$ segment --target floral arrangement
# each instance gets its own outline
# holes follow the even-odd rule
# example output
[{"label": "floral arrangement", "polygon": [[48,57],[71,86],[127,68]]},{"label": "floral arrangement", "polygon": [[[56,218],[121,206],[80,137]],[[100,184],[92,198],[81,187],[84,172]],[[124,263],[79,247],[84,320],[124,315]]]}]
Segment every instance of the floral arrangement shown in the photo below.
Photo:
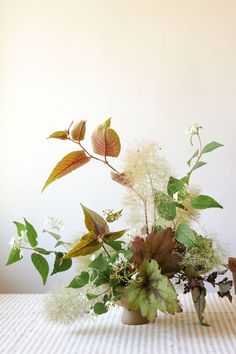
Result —
[{"label": "floral arrangement", "polygon": [[49,274],[49,265],[46,257],[54,254],[55,260],[51,276],[59,272],[67,271],[72,265],[72,259],[79,260],[79,264],[86,264],[66,287],[56,289],[54,293],[48,294],[45,306],[50,319],[69,323],[81,318],[86,318],[107,312],[111,306],[120,305],[132,311],[138,311],[148,321],[154,321],[158,311],[173,315],[182,311],[177,291],[180,284],[184,293],[191,293],[196,313],[201,324],[206,325],[203,315],[206,304],[206,282],[218,288],[218,295],[232,300],[231,292],[232,281],[224,276],[228,269],[236,269],[235,259],[228,264],[223,249],[213,237],[201,235],[192,228],[192,223],[197,221],[200,210],[210,208],[223,208],[220,204],[210,196],[201,194],[199,190],[190,184],[192,173],[207,164],[202,160],[209,153],[223,145],[214,140],[203,147],[200,134],[202,126],[195,123],[189,130],[191,145],[196,137],[198,147],[187,163],[189,171],[181,178],[173,177],[168,162],[161,156],[159,147],[154,143],[141,142],[137,147],[128,151],[123,161],[122,172],[118,171],[110,162],[110,158],[116,158],[120,155],[121,145],[119,136],[111,127],[110,118],[94,130],[91,139],[93,154],[82,145],[86,134],[86,121],[73,122],[68,129],[51,134],[49,138],[69,141],[77,145],[79,149],[66,155],[55,167],[44,185],[43,190],[56,180],[92,161],[100,162],[111,171],[111,178],[125,188],[124,209],[128,214],[127,229],[115,230],[111,227],[123,214],[123,209],[115,212],[111,209],[105,210],[102,216],[81,204],[84,215],[85,233],[74,243],[64,241],[59,233],[63,225],[60,219],[50,219],[43,231],[55,239],[55,250],[47,250],[38,246],[38,234],[30,222],[24,219],[24,223],[14,221],[18,234],[11,242],[11,249],[7,264],[15,263],[23,258],[22,251],[26,249],[32,252],[31,256],[32,262],[45,284]]}]

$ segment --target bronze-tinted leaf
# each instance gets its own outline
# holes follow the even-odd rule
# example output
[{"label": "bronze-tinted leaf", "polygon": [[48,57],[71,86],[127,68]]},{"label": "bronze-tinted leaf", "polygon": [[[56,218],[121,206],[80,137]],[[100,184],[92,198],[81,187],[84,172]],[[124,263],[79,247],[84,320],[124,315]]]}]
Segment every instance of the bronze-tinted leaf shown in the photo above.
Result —
[{"label": "bronze-tinted leaf", "polygon": [[48,138],[48,139],[53,138],[64,140],[67,140],[68,136],[68,134],[67,130],[63,130],[65,131],[58,131],[51,134]]},{"label": "bronze-tinted leaf", "polygon": [[127,230],[125,229],[120,231],[114,232],[109,232],[105,234],[104,233],[103,239],[106,240],[115,240],[123,236]]},{"label": "bronze-tinted leaf", "polygon": [[81,121],[75,123],[72,128],[71,133],[71,138],[74,140],[79,142],[83,140],[85,136],[86,128],[86,122],[85,120],[81,120]]},{"label": "bronze-tinted leaf", "polygon": [[117,134],[111,127],[110,129],[111,119],[108,119],[106,122],[98,126],[94,132],[93,132],[91,140],[92,140],[93,151],[98,155],[107,156],[117,157],[120,153],[121,148],[119,136]]},{"label": "bronze-tinted leaf", "polygon": [[87,208],[83,205],[81,203],[81,207],[82,206],[85,218],[85,224],[88,230],[89,231],[93,231],[97,236],[99,235],[103,235],[110,232],[108,225],[105,219],[102,218],[99,214],[94,211]]},{"label": "bronze-tinted leaf", "polygon": [[229,268],[231,272],[235,272],[236,274],[236,258],[230,257],[228,261],[228,268]]},{"label": "bronze-tinted leaf", "polygon": [[50,184],[56,180],[64,176],[85,164],[90,161],[90,157],[87,156],[84,151],[75,151],[66,155],[55,167],[46,182],[44,186],[42,191]]},{"label": "bronze-tinted leaf", "polygon": [[98,241],[96,234],[92,231],[83,236],[80,240],[72,249],[68,251],[68,253],[64,255],[63,260],[68,259],[73,257],[82,256],[88,255],[96,251],[101,248],[102,244]]},{"label": "bronze-tinted leaf", "polygon": [[148,235],[145,239],[137,236],[132,243],[133,259],[134,262],[139,265],[146,259],[150,260],[155,259],[158,263],[160,267],[163,274],[171,275],[178,271],[178,265],[181,259],[181,257],[174,252],[176,247],[176,243],[174,239],[174,233],[170,227],[165,229],[157,232],[153,232]]},{"label": "bronze-tinted leaf", "polygon": [[111,172],[111,176],[112,180],[124,186],[131,187],[129,186],[133,186],[133,184],[129,177],[128,176],[125,172],[119,174],[112,171]]}]

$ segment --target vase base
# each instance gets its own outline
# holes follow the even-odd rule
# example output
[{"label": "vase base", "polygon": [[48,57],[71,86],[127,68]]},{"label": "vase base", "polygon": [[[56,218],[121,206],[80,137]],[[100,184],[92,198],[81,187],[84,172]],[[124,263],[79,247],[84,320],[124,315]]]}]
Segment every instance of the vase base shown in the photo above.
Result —
[{"label": "vase base", "polygon": [[123,324],[132,325],[137,325],[146,324],[150,322],[146,317],[143,317],[140,310],[134,311],[129,310],[125,308],[124,308],[122,313],[121,320]]}]

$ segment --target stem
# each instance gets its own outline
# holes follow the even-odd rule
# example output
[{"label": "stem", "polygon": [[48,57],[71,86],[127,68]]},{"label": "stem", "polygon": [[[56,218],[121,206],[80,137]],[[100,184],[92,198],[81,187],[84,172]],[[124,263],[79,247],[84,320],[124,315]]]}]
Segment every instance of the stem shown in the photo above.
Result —
[{"label": "stem", "polygon": [[199,149],[197,159],[194,165],[191,170],[187,173],[188,180],[189,180],[191,175],[194,170],[194,166],[199,162],[202,156],[202,144],[201,139],[199,134],[196,134],[198,138],[199,145]]},{"label": "stem", "polygon": [[112,258],[111,257],[106,248],[104,245],[104,243],[102,243],[102,246],[104,250],[108,257],[108,258]]},{"label": "stem", "polygon": [[[74,143],[78,144],[87,155],[92,159],[94,159],[106,165],[112,170],[119,175],[121,179],[123,179],[124,182],[127,183],[124,176],[116,169],[109,163],[106,156],[105,155],[104,160],[97,157],[91,154],[81,143],[73,140],[74,139],[68,138],[67,139]],[[133,190],[133,191],[142,201],[144,205],[145,220],[146,230],[147,235],[149,232],[148,225],[147,206],[147,202],[145,198],[129,184],[127,185],[126,183],[127,187],[128,187]]]}]

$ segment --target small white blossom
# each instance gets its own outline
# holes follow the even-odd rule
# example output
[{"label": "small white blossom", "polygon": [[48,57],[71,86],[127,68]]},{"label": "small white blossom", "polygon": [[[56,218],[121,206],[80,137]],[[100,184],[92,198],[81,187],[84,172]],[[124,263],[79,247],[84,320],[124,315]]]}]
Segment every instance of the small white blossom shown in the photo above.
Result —
[{"label": "small white blossom", "polygon": [[199,130],[203,127],[198,123],[193,123],[191,127],[189,129],[188,128],[186,133],[191,136],[192,136],[199,133]]},{"label": "small white blossom", "polygon": [[113,265],[117,266],[121,266],[125,265],[128,261],[128,260],[124,255],[123,253],[119,253],[118,256],[117,260],[115,261]]},{"label": "small white blossom", "polygon": [[131,279],[135,281],[138,277],[138,272],[134,273],[131,277]]},{"label": "small white blossom", "polygon": [[57,231],[57,232],[62,231],[64,227],[64,223],[63,223],[62,219],[55,217],[50,216],[48,217],[47,218],[44,224],[45,229],[47,227],[48,227],[52,230]]},{"label": "small white blossom", "polygon": [[93,261],[96,257],[96,255],[94,253],[91,257],[90,255],[90,260]]},{"label": "small white blossom", "polygon": [[178,192],[177,192],[173,194],[173,198],[176,202],[178,199]]},{"label": "small white blossom", "polygon": [[27,234],[27,230],[23,230],[22,229],[20,237],[18,234],[16,237],[12,237],[9,242],[10,247],[13,248],[21,250],[20,249],[20,248],[27,245],[28,243]]}]

